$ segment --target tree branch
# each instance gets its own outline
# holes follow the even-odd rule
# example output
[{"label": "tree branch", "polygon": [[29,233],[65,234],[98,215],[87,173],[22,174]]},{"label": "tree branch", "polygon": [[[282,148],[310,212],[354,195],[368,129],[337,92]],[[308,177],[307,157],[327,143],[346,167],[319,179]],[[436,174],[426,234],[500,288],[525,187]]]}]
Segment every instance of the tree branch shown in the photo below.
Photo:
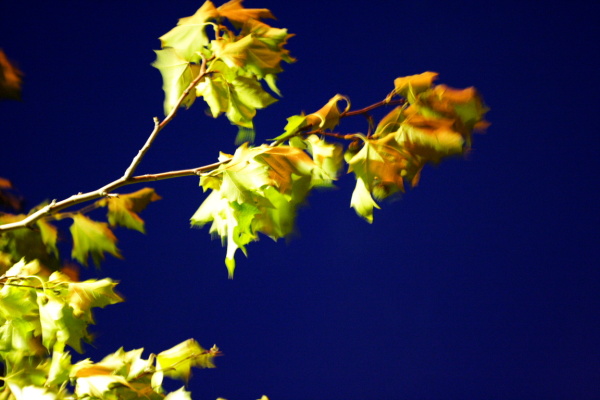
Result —
[{"label": "tree branch", "polygon": [[154,117],[154,128],[143,147],[139,151],[132,161],[132,162],[125,172],[122,178],[127,179],[133,176],[133,174],[154,141],[158,134],[175,116],[179,108],[184,100],[189,94],[192,89],[207,75],[206,68],[207,61],[203,56],[199,74],[183,92],[171,111],[161,123],[157,117]]},{"label": "tree branch", "polygon": [[54,200],[49,204],[18,222],[4,224],[0,225],[0,232],[23,228],[31,225],[40,219],[75,205],[105,197],[110,193],[120,187],[132,184],[186,176],[196,175],[213,170],[222,164],[228,162],[228,160],[196,168],[155,174],[149,174],[138,176],[132,176],[159,133],[176,115],[179,108],[184,100],[195,86],[210,72],[206,72],[207,59],[203,58],[199,74],[183,92],[169,114],[160,123],[157,117],[154,118],[154,128],[143,147],[134,158],[122,177],[96,190],[86,193],[79,193],[61,201]]},{"label": "tree branch", "polygon": [[384,100],[366,107],[362,109],[351,111],[344,112],[340,114],[340,118],[348,117],[367,113],[372,110],[379,107],[389,105],[402,105],[406,102],[405,99],[390,100],[384,99]]},{"label": "tree branch", "polygon": [[26,227],[34,223],[38,220],[72,206],[105,197],[111,192],[121,187],[134,184],[188,176],[196,176],[214,170],[219,166],[230,161],[228,160],[223,161],[191,169],[180,170],[154,174],[148,174],[136,176],[125,179],[122,177],[96,190],[86,193],[80,193],[60,201],[53,200],[52,202],[36,212],[17,222],[0,225],[0,232],[13,230]]}]

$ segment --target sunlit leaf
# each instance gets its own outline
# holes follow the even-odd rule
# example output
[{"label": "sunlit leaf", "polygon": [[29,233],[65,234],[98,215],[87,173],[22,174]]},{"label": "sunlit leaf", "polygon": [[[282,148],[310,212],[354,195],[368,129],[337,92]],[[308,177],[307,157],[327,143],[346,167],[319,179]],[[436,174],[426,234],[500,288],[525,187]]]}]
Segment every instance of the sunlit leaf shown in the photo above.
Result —
[{"label": "sunlit leaf", "polygon": [[72,217],[73,223],[70,228],[73,239],[73,244],[72,257],[84,265],[88,265],[88,258],[91,256],[95,264],[99,266],[100,262],[104,259],[104,253],[107,252],[118,258],[122,258],[116,245],[117,240],[107,223],[97,222],[81,214],[77,214]]},{"label": "sunlit leaf", "polygon": [[310,114],[318,117],[320,121],[318,125],[319,128],[325,130],[331,130],[339,124],[340,111],[337,104],[341,101],[346,101],[346,112],[350,107],[350,102],[348,98],[342,95],[337,94],[327,102],[328,103],[315,113]]},{"label": "sunlit leaf", "polygon": [[212,353],[204,349],[193,339],[189,339],[171,348],[160,353],[156,357],[157,369],[160,369],[164,375],[173,378],[188,381],[190,376],[192,367],[210,368],[214,368]]},{"label": "sunlit leaf", "polygon": [[413,103],[416,95],[430,88],[433,81],[438,77],[438,73],[428,71],[423,73],[404,77],[400,77],[394,80],[395,89],[394,92],[405,98],[410,102]]},{"label": "sunlit leaf", "polygon": [[191,396],[191,392],[185,391],[184,387],[181,387],[181,388],[177,390],[166,395],[167,396],[163,399],[166,400],[192,400]]},{"label": "sunlit leaf", "polygon": [[239,247],[245,252],[245,244],[259,239],[258,233],[262,233],[274,239],[284,237],[292,232],[297,208],[304,201],[311,187],[331,185],[331,177],[302,150],[291,146],[270,147],[265,145],[253,148],[241,145],[229,162],[202,177],[201,182],[205,189],[213,190],[192,217],[191,222],[193,226],[202,226],[211,222],[210,234],[219,236],[227,246],[226,264],[231,278],[235,267],[234,254]]},{"label": "sunlit leaf", "polygon": [[91,312],[92,307],[98,307],[102,308],[108,305],[118,303],[123,301],[122,297],[115,293],[114,289],[117,283],[108,278],[97,280],[93,279],[82,282],[74,282],[66,275],[60,272],[53,272],[49,279],[49,283],[63,283],[67,290],[64,295],[65,300],[69,306],[73,308],[74,315],[90,323],[94,323]]},{"label": "sunlit leaf", "polygon": [[258,20],[260,19],[269,18],[273,19],[275,18],[268,9],[250,9],[244,8],[241,4],[243,0],[232,0],[218,7],[219,16],[226,18],[230,21],[237,27],[241,27],[246,22],[250,19]]},{"label": "sunlit leaf", "polygon": [[35,223],[40,230],[42,241],[46,246],[47,251],[53,255],[58,258],[58,249],[56,245],[57,240],[58,236],[58,231],[56,227],[44,219],[40,219]]},{"label": "sunlit leaf", "polygon": [[145,209],[148,204],[162,198],[151,188],[144,188],[135,192],[127,194],[119,194],[118,196],[110,197],[100,200],[99,204],[108,207],[108,220],[110,225],[115,226],[121,226],[139,231],[145,233],[144,220],[137,214]]},{"label": "sunlit leaf", "polygon": [[175,49],[178,55],[184,60],[191,62],[198,62],[200,59],[200,49],[209,43],[209,39],[205,32],[207,22],[217,17],[218,13],[212,2],[206,1],[196,12],[194,15],[179,19],[177,26],[167,33],[160,37],[162,47],[165,48],[169,47]]},{"label": "sunlit leaf", "polygon": [[309,151],[312,156],[315,163],[319,166],[328,174],[331,179],[336,179],[341,169],[343,162],[343,148],[340,144],[334,143],[329,143],[315,135],[310,135],[305,141]]},{"label": "sunlit leaf", "polygon": [[[166,48],[162,50],[155,50],[157,57],[156,61],[151,64],[160,71],[163,79],[163,89],[165,93],[164,110],[165,114],[169,114],[185,90],[199,74],[199,66],[191,63],[183,58],[172,48]],[[188,108],[194,103],[196,96],[195,91],[191,90],[180,105]]]}]

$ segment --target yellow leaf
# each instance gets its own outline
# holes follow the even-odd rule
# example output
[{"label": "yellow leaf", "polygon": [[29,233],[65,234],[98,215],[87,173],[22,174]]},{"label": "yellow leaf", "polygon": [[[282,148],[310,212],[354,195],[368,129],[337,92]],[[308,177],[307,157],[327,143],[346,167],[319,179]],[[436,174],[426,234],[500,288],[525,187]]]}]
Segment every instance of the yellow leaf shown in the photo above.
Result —
[{"label": "yellow leaf", "polygon": [[404,77],[400,77],[394,80],[395,89],[394,92],[405,98],[412,103],[414,98],[417,94],[430,88],[433,81],[438,77],[438,73],[428,71],[421,74],[413,75]]}]

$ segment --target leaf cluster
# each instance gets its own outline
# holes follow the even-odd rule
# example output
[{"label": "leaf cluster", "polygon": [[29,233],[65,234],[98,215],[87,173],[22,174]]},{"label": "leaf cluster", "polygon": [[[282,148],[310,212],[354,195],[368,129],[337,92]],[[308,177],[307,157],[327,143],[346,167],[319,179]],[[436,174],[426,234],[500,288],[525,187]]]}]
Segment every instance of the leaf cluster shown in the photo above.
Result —
[{"label": "leaf cluster", "polygon": [[281,61],[290,63],[294,61],[285,46],[290,35],[287,30],[273,27],[261,20],[274,17],[268,9],[245,9],[241,0],[232,0],[216,8],[211,1],[206,1],[194,15],[180,19],[177,26],[160,38],[162,49],[155,51],[158,59],[152,64],[160,71],[163,78],[163,89],[165,93],[164,110],[167,115],[172,112],[180,97],[185,96],[181,105],[189,108],[197,97],[202,97],[208,105],[211,115],[215,118],[224,113],[231,123],[239,127],[238,141],[254,138],[253,119],[257,111],[277,101],[262,85],[263,81],[274,94],[281,95],[276,85],[277,75],[282,72]]},{"label": "leaf cluster", "polygon": [[[76,212],[58,213],[37,221],[28,229],[22,229],[4,232],[0,236],[0,271],[4,271],[16,262],[22,259],[28,261],[37,260],[45,266],[53,270],[57,270],[61,268],[62,263],[59,252],[59,243],[61,236],[57,225],[57,221],[68,219],[72,220],[69,230],[72,241],[71,258],[87,267],[90,256],[98,267],[107,253],[119,258],[121,257],[117,244],[117,239],[113,231],[114,227],[122,227],[139,231],[145,233],[144,220],[138,215],[149,203],[159,200],[160,196],[151,188],[144,188],[135,192],[126,194],[111,195],[101,199]],[[0,213],[0,224],[5,224],[22,220],[27,216],[23,214]],[[99,208],[105,208],[107,212],[106,217],[108,222],[102,222],[91,219],[86,213]],[[37,206],[32,212],[41,207]]]},{"label": "leaf cluster", "polygon": [[[483,130],[487,125],[483,117],[487,110],[475,88],[459,90],[442,85],[432,85],[437,73],[427,72],[418,75],[396,78],[393,90],[380,103],[352,112],[349,98],[336,94],[319,111],[289,117],[283,133],[275,138],[271,146],[250,147],[245,144],[239,147],[233,156],[222,154],[220,160],[223,164],[213,171],[203,174],[199,185],[211,192],[191,219],[192,226],[202,226],[211,222],[210,233],[221,237],[223,243],[227,243],[226,265],[231,278],[235,267],[234,254],[238,248],[247,255],[245,245],[258,239],[258,232],[275,239],[291,234],[297,207],[302,204],[313,187],[330,186],[338,178],[345,162],[348,173],[353,173],[356,183],[350,202],[356,213],[370,223],[373,221],[373,210],[380,207],[377,202],[398,193],[404,193],[407,185],[416,186],[420,179],[422,169],[429,163],[436,164],[447,157],[465,154],[470,148],[473,132]],[[342,134],[335,131],[343,118],[364,115],[369,123],[367,133]],[[375,126],[370,111],[376,108],[397,104]],[[345,109],[340,109],[340,102],[345,103]],[[345,147],[340,141],[350,142]]]},{"label": "leaf cluster", "polygon": [[[369,224],[380,202],[418,184],[425,164],[437,164],[448,157],[464,155],[470,149],[473,133],[485,129],[487,109],[475,88],[459,89],[433,84],[438,73],[430,72],[394,79],[393,89],[381,101],[354,111],[348,97],[336,93],[318,111],[290,116],[282,132],[268,145],[252,146],[255,111],[273,103],[280,94],[275,82],[284,62],[294,62],[285,46],[290,36],[286,29],[274,28],[262,21],[274,17],[268,9],[244,9],[241,0],[232,0],[218,7],[208,0],[192,16],[181,18],[175,27],[160,38],[162,48],[153,64],[163,77],[165,119],[161,122],[155,117],[155,129],[122,177],[96,191],[37,207],[26,214],[18,214],[23,207],[22,199],[9,181],[0,177],[0,206],[10,212],[0,212],[0,314],[0,361],[4,366],[0,399],[152,399],[189,400],[191,395],[183,388],[168,394],[161,388],[164,376],[188,382],[192,367],[213,368],[213,358],[221,353],[217,347],[206,350],[191,339],[158,354],[142,358],[143,349],[127,351],[121,349],[96,363],[88,359],[72,364],[68,348],[83,352],[82,342],[92,341],[88,326],[94,322],[92,309],[124,301],[114,290],[116,283],[108,278],[81,282],[61,260],[59,248],[64,236],[59,221],[70,220],[71,258],[87,267],[90,257],[98,267],[107,253],[120,258],[114,227],[123,227],[145,233],[145,224],[139,213],[161,197],[148,187],[129,194],[112,193],[116,188],[133,183],[200,174],[200,185],[208,195],[190,219],[194,228],[210,224],[209,232],[227,246],[225,261],[230,279],[234,274],[237,249],[247,256],[247,245],[263,235],[275,240],[289,236],[294,230],[297,211],[314,188],[332,187],[345,171],[357,180],[349,204]],[[193,169],[142,176],[132,175],[160,131],[171,121],[180,106],[190,108],[198,97],[202,97],[214,118],[224,114],[239,130],[234,154],[221,153],[217,163]],[[0,53],[0,98],[10,76],[12,90],[19,87],[21,73]],[[365,132],[339,132],[344,117],[365,117],[367,124]],[[377,123],[371,111],[385,107],[393,107]],[[106,219],[98,222],[89,215],[100,207],[106,210]],[[61,210],[85,202],[94,201],[81,209],[65,212]]]}]

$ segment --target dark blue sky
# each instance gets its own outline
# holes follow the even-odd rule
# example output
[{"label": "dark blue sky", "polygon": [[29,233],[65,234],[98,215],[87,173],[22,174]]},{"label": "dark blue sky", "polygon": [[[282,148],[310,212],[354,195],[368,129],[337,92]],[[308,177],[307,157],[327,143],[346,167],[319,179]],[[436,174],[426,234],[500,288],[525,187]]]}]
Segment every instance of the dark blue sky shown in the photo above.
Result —
[{"label": "dark blue sky", "polygon": [[[116,278],[127,302],[97,312],[97,340],[87,355],[97,360],[121,346],[158,352],[192,336],[205,346],[217,343],[225,353],[215,370],[197,370],[191,383],[194,399],[255,399],[266,393],[272,399],[600,399],[600,319],[599,222],[597,180],[599,148],[597,113],[599,6],[593,1],[548,2],[518,1],[302,1],[246,0],[246,7],[268,7],[278,18],[276,25],[295,33],[288,46],[298,60],[279,77],[283,100],[258,114],[256,121],[258,142],[281,133],[287,116],[316,110],[337,92],[350,96],[356,108],[379,101],[392,89],[394,78],[430,70],[441,73],[439,82],[460,88],[472,85],[480,90],[491,109],[487,118],[493,123],[486,134],[476,136],[471,156],[424,169],[421,185],[396,202],[384,203],[371,226],[359,219],[349,205],[354,179],[347,175],[334,191],[314,193],[298,219],[299,235],[288,243],[265,239],[248,247],[249,259],[239,259],[234,281],[227,280],[223,248],[204,230],[189,230],[189,219],[204,197],[195,177],[159,182],[153,187],[165,198],[145,211],[148,235],[117,231],[125,261],[109,258],[98,275]],[[26,74],[22,102],[0,102],[0,176],[12,179],[30,201],[29,205],[95,189],[121,175],[152,129],[152,117],[162,113],[161,74],[150,66],[161,35],[200,6],[201,1],[123,1],[60,0],[51,2],[0,2],[0,45]],[[209,120],[199,102],[164,130],[137,172],[148,173],[195,167],[215,161],[219,151],[232,152],[236,129],[224,119]],[[340,129],[350,134],[367,128],[359,119],[342,123]]]}]

